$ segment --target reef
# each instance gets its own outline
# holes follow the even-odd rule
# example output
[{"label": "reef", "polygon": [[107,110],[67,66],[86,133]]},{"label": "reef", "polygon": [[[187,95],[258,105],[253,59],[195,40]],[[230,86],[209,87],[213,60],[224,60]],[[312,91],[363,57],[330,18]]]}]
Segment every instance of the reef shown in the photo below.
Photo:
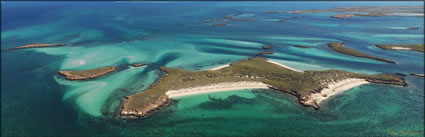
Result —
[{"label": "reef", "polygon": [[267,61],[267,59],[258,57],[248,59],[233,63],[228,67],[216,70],[194,71],[189,71],[178,68],[169,68],[161,67],[160,69],[163,74],[159,80],[144,91],[125,97],[127,99],[122,106],[120,115],[125,118],[146,117],[163,107],[167,106],[169,100],[167,93],[171,91],[191,91],[184,89],[189,89],[195,87],[199,87],[223,83],[234,83],[247,81],[253,83],[264,83],[269,88],[296,96],[301,104],[307,107],[313,107],[315,110],[320,108],[317,103],[311,100],[313,94],[319,93],[330,85],[330,83],[339,82],[349,79],[359,79],[370,83],[387,84],[403,86],[408,86],[403,78],[390,74],[378,74],[372,75],[355,73],[339,70],[310,71],[298,72]]},{"label": "reef", "polygon": [[328,46],[329,47],[333,50],[337,52],[353,56],[358,57],[367,58],[380,61],[391,63],[395,63],[395,62],[390,60],[384,59],[374,56],[363,53],[348,47],[344,46],[344,44],[339,42],[335,42],[337,43],[329,43]]}]

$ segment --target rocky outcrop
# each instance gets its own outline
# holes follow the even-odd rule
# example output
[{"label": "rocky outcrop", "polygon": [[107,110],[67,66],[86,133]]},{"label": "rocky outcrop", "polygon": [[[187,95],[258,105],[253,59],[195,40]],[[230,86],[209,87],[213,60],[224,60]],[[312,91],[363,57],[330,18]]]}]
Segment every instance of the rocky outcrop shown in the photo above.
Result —
[{"label": "rocky outcrop", "polygon": [[71,71],[59,71],[59,74],[66,76],[66,79],[71,80],[82,80],[93,79],[107,74],[112,72],[116,70],[114,66],[109,66],[111,67],[105,67],[94,69],[87,70]]},{"label": "rocky outcrop", "polygon": [[412,73],[409,75],[421,77],[425,77],[425,75],[424,74],[420,74]]},{"label": "rocky outcrop", "polygon": [[49,47],[63,46],[66,44],[42,44],[36,43],[38,44],[32,44],[21,46],[16,47],[12,48],[7,49],[9,50],[23,49],[26,48],[34,48]]},{"label": "rocky outcrop", "polygon": [[309,46],[301,45],[294,45],[294,47],[303,48],[311,48]]}]

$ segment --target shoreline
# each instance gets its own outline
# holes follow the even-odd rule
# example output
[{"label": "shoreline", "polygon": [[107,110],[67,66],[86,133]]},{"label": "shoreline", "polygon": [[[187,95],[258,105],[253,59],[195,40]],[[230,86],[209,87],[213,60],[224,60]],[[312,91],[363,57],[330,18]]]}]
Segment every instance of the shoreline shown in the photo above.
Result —
[{"label": "shoreline", "polygon": [[213,68],[207,69],[210,70],[217,70],[227,67],[231,66],[229,65],[231,64],[227,64],[219,66]]},{"label": "shoreline", "polygon": [[341,81],[329,83],[327,88],[323,88],[320,92],[312,94],[309,96],[308,96],[307,100],[306,100],[301,103],[315,107],[320,108],[319,104],[323,101],[328,99],[329,97],[334,96],[338,94],[342,93],[348,90],[358,86],[370,83],[364,79],[352,78],[348,79],[342,80]]},{"label": "shoreline", "polygon": [[242,81],[240,82],[228,82],[213,84],[205,86],[194,87],[181,89],[175,90],[170,90],[165,93],[169,98],[173,98],[192,95],[209,93],[224,92],[235,90],[250,89],[269,89],[270,85],[265,84],[261,82]]},{"label": "shoreline", "polygon": [[290,70],[298,72],[303,72],[303,71],[295,69],[290,67],[277,62],[269,60],[267,60],[267,62],[275,64]]}]

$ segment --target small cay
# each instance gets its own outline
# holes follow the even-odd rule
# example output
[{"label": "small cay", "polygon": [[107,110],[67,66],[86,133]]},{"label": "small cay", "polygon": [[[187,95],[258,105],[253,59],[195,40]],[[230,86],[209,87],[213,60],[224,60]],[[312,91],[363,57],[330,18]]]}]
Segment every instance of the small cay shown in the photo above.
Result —
[{"label": "small cay", "polygon": [[50,47],[65,46],[65,44],[41,44],[37,43],[35,44],[30,44],[22,46],[20,46],[7,49],[10,50],[23,49],[28,48],[35,48]]},{"label": "small cay", "polygon": [[395,62],[390,60],[384,59],[374,56],[366,54],[350,48],[344,46],[344,44],[339,42],[335,42],[337,43],[329,43],[328,46],[329,47],[333,50],[337,52],[353,56],[358,57],[367,58],[376,60],[391,63],[395,63]]},{"label": "small cay", "polygon": [[233,63],[226,67],[216,70],[194,71],[189,71],[178,68],[169,68],[161,67],[160,70],[165,74],[154,84],[146,90],[127,97],[120,112],[121,117],[127,118],[144,117],[148,116],[160,108],[167,106],[170,97],[182,96],[200,93],[216,92],[231,89],[241,89],[268,88],[288,93],[297,97],[299,102],[307,107],[312,107],[316,109],[320,108],[319,103],[328,97],[344,91],[356,86],[368,83],[391,84],[391,85],[408,86],[403,78],[390,74],[380,74],[374,75],[354,73],[345,71],[337,70],[311,71],[298,72],[274,63],[270,63],[267,59],[258,57],[248,59]]},{"label": "small cay", "polygon": [[424,44],[403,44],[405,45],[401,44],[379,44],[374,46],[376,46],[376,47],[386,50],[410,50],[424,53]]},{"label": "small cay", "polygon": [[71,80],[82,80],[93,79],[107,74],[115,71],[117,69],[113,66],[108,66],[110,67],[105,67],[94,69],[87,70],[73,71],[59,71],[59,74],[66,76],[66,79]]}]

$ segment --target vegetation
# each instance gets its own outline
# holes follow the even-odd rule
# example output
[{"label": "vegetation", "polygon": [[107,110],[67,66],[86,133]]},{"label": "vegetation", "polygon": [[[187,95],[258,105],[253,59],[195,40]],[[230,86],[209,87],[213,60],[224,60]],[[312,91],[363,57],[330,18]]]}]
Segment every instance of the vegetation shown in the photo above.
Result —
[{"label": "vegetation", "polygon": [[406,45],[398,44],[380,44],[376,45],[376,47],[387,50],[397,50],[397,48],[409,48],[406,50],[411,50],[424,53],[424,44],[404,44]]},{"label": "vegetation", "polygon": [[94,69],[87,70],[73,71],[59,71],[59,73],[65,76],[69,80],[83,80],[96,78],[107,74],[111,72],[115,71],[115,67],[113,66],[108,66],[110,67],[105,67]]},{"label": "vegetation", "polygon": [[178,68],[161,68],[166,74],[155,84],[145,91],[127,97],[128,101],[123,106],[122,112],[137,111],[144,111],[149,106],[150,109],[155,108],[151,106],[162,106],[160,105],[153,105],[152,101],[157,103],[159,99],[164,97],[166,91],[193,87],[204,86],[217,83],[247,81],[262,82],[269,85],[278,90],[290,93],[300,98],[300,100],[315,92],[317,92],[326,87],[328,83],[343,80],[349,78],[361,78],[373,83],[380,83],[400,85],[406,86],[406,84],[402,78],[387,74],[371,75],[363,74],[359,74],[338,70],[314,71],[296,72],[272,63],[267,62],[265,58],[257,57],[234,63],[227,67],[217,70],[195,71],[188,71]]},{"label": "vegetation", "polygon": [[344,46],[344,44],[339,42],[335,42],[337,43],[329,43],[328,46],[329,47],[333,50],[337,52],[338,52],[349,55],[359,57],[372,59],[380,61],[382,61],[390,63],[395,63],[395,62],[390,60],[379,58],[378,57],[369,55],[358,51]]}]

